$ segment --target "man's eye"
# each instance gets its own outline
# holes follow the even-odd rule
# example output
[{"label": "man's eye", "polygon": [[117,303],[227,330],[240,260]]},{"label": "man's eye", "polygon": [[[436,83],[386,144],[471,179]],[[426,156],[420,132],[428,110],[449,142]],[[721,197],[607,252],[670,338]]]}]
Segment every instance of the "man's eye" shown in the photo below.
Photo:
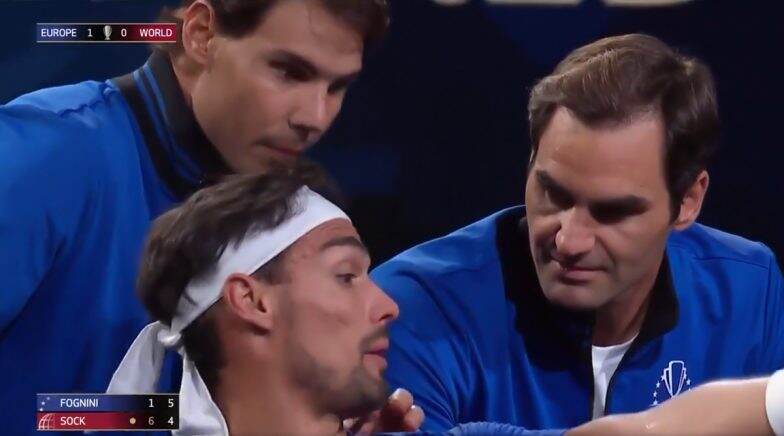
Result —
[{"label": "man's eye", "polygon": [[307,80],[307,74],[302,70],[285,65],[273,64],[273,68],[277,71],[281,78],[287,81],[303,81]]},{"label": "man's eye", "polygon": [[346,284],[351,284],[353,281],[357,276],[354,274],[338,274],[340,275],[336,275],[336,277],[341,283]]},{"label": "man's eye", "polygon": [[286,80],[293,81],[298,81],[298,80],[300,76],[295,70],[289,69],[282,69],[281,72],[282,77]]},{"label": "man's eye", "polygon": [[335,83],[329,86],[328,91],[331,94],[340,94],[345,93],[350,83],[340,82],[339,83]]},{"label": "man's eye", "polygon": [[562,193],[553,190],[544,188],[544,193],[545,199],[550,203],[558,207],[563,208],[567,208],[571,205],[570,200],[567,196]]},{"label": "man's eye", "polygon": [[610,207],[598,207],[591,210],[592,214],[597,221],[603,223],[608,224],[612,224],[617,223],[623,220],[627,217],[634,214],[633,212],[622,208]]}]

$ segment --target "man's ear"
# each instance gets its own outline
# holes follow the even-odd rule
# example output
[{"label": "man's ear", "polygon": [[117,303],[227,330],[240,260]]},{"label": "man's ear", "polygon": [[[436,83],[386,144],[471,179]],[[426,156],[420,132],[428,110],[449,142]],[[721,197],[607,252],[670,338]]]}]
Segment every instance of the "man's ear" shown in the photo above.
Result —
[{"label": "man's ear", "polygon": [[210,54],[209,47],[216,34],[216,23],[214,10],[212,6],[208,1],[202,0],[195,0],[184,12],[182,18],[182,43],[185,54],[196,63],[205,66],[209,63]]},{"label": "man's ear", "polygon": [[704,169],[697,177],[694,182],[685,193],[680,205],[679,213],[672,226],[676,230],[683,230],[689,227],[698,218],[709,183],[709,175]]},{"label": "man's ear", "polygon": [[236,273],[230,275],[224,284],[222,295],[226,309],[231,313],[265,332],[272,330],[277,304],[276,294],[273,289],[275,285],[270,285],[248,275]]}]

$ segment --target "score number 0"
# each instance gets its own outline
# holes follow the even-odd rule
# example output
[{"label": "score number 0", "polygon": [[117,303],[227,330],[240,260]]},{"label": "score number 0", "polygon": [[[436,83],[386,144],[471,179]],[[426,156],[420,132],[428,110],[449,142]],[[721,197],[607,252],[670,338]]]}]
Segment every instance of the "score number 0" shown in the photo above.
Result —
[{"label": "score number 0", "polygon": [[[123,38],[127,36],[127,29],[125,28],[121,28],[120,33],[121,37],[123,37]],[[93,38],[92,32],[92,28],[88,28],[88,36],[89,38]]]}]

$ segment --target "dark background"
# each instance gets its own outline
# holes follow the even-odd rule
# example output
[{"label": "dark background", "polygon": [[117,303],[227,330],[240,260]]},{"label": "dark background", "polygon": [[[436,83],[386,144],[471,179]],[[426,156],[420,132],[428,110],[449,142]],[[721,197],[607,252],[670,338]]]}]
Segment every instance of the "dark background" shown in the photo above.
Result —
[{"label": "dark background", "polygon": [[[493,6],[491,1],[468,1],[458,6],[442,6],[431,0],[391,0],[392,28],[385,45],[367,63],[362,77],[349,94],[336,124],[311,154],[327,166],[351,200],[350,213],[378,262],[413,244],[449,232],[501,208],[522,203],[525,165],[529,151],[525,110],[527,89],[573,48],[603,36],[631,32],[646,32],[708,62],[717,78],[723,127],[722,147],[711,169],[711,185],[701,222],[769,244],[780,257],[784,251],[784,152],[780,138],[784,71],[781,60],[784,41],[781,1],[698,0],[653,8],[607,6],[599,0],[585,0],[574,6]],[[39,88],[91,79],[102,80],[128,72],[144,62],[150,49],[143,45],[107,45],[35,44],[35,22],[152,21],[163,4],[175,5],[177,0],[0,0],[0,103]]]}]

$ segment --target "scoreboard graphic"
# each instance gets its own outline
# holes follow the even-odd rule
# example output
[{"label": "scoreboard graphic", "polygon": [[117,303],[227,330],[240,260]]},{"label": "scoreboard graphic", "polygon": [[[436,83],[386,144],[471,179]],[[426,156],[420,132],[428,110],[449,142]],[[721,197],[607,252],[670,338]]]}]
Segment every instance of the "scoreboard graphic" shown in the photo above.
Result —
[{"label": "scoreboard graphic", "polygon": [[36,412],[37,431],[94,431],[104,430],[167,431],[179,429],[179,394],[112,395],[108,394],[46,394],[37,394]]},{"label": "scoreboard graphic", "polygon": [[167,43],[176,43],[178,36],[177,23],[36,23],[36,42],[41,43]]}]

